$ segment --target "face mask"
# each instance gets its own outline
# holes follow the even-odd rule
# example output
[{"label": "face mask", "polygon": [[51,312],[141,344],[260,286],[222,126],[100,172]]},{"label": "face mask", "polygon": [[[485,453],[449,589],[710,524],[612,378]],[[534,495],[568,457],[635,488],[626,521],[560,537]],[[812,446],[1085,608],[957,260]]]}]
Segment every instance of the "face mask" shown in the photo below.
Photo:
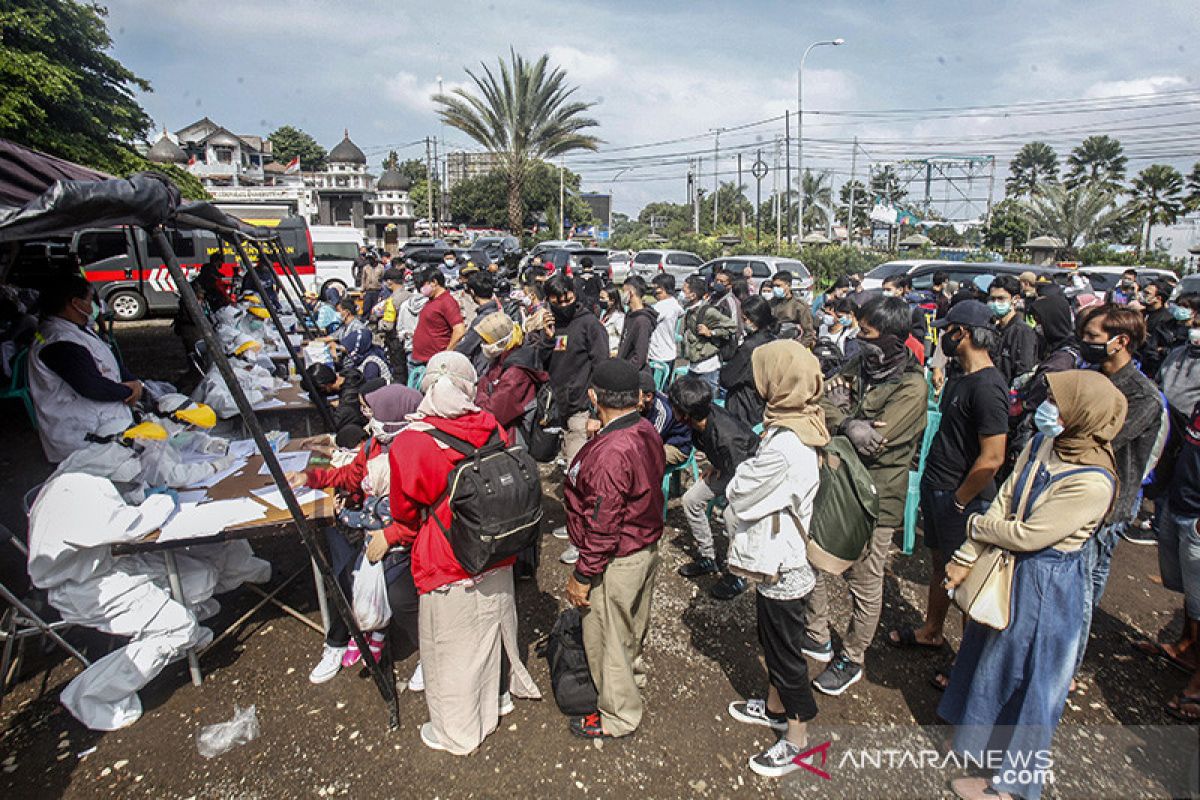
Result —
[{"label": "face mask", "polygon": [[1191,328],[1188,332],[1188,341],[1191,346],[1200,347],[1200,328]]},{"label": "face mask", "polygon": [[1193,317],[1193,313],[1192,309],[1178,305],[1171,305],[1171,313],[1174,320],[1182,322],[1190,321]]},{"label": "face mask", "polygon": [[433,284],[426,284],[421,287],[419,291],[421,295],[427,298],[431,296],[433,292]]},{"label": "face mask", "polygon": [[903,340],[894,335],[886,334],[870,339],[859,337],[863,361],[864,370],[868,378],[875,380],[881,380],[887,378],[899,366],[904,363],[907,353]]},{"label": "face mask", "polygon": [[776,286],[772,288],[772,294],[774,298],[780,299],[784,298],[786,293],[784,288]]},{"label": "face mask", "polygon": [[1064,429],[1059,420],[1060,415],[1059,410],[1053,402],[1046,400],[1035,410],[1034,421],[1038,430],[1045,435],[1054,438],[1061,434]]},{"label": "face mask", "polygon": [[898,291],[890,289],[883,289],[881,294],[885,297],[896,297],[900,294]]},{"label": "face mask", "polygon": [[765,287],[759,291],[762,298],[769,300],[774,297],[774,290],[770,287]]},{"label": "face mask", "polygon": [[1124,292],[1128,293],[1134,291],[1137,285],[1130,281],[1124,281],[1120,283],[1120,287]]},{"label": "face mask", "polygon": [[609,307],[609,303],[606,301],[598,301],[598,306],[601,311],[607,311]]},{"label": "face mask", "polygon": [[577,306],[577,300],[566,305],[550,304],[551,310],[557,326],[565,326],[571,322],[576,314]]},{"label": "face mask", "polygon": [[489,359],[496,359],[506,350],[508,342],[511,340],[511,336],[494,343],[481,343],[481,352]]},{"label": "face mask", "polygon": [[1107,347],[1115,338],[1103,343],[1098,343],[1080,342],[1080,353],[1082,358],[1088,363],[1094,365],[1102,364],[1109,356]]},{"label": "face mask", "polygon": [[1012,309],[1012,303],[1009,301],[991,301],[987,305],[995,317],[1002,318],[1008,315]]},{"label": "face mask", "polygon": [[446,269],[453,269],[456,263],[455,261],[451,260],[446,260],[442,263]]},{"label": "face mask", "polygon": [[822,317],[822,324],[826,327],[831,327],[834,325],[835,319],[833,315],[828,314],[824,314]]},{"label": "face mask", "polygon": [[837,317],[840,324],[844,327],[851,327],[853,323],[853,319],[847,315]]},{"label": "face mask", "polygon": [[372,436],[377,437],[385,435],[387,432],[384,423],[376,419],[372,418],[367,422],[366,431]]},{"label": "face mask", "polygon": [[944,335],[941,339],[942,350],[947,357],[954,358],[959,347],[961,340],[951,335]]},{"label": "face mask", "polygon": [[723,298],[728,293],[728,287],[718,283],[712,286],[710,293],[710,300],[717,301]]}]

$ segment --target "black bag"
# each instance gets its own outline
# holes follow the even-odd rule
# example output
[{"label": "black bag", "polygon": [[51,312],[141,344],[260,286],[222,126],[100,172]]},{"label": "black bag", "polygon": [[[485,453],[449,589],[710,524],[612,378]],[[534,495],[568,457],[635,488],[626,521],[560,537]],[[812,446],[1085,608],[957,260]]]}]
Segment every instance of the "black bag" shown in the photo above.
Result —
[{"label": "black bag", "polygon": [[550,463],[556,459],[561,448],[563,420],[559,419],[558,408],[551,385],[548,381],[540,387],[533,401],[533,406],[526,415],[525,432],[529,453],[538,463]]},{"label": "black bag", "polygon": [[822,337],[812,346],[812,352],[818,359],[822,373],[826,378],[830,377],[844,366],[846,360],[840,348],[830,339]]},{"label": "black bag", "polygon": [[[465,456],[449,473],[446,490],[430,507],[427,516],[431,515],[446,537],[460,565],[470,574],[479,574],[504,559],[515,556],[539,539],[542,515],[542,489],[537,465],[522,446],[506,446],[497,429],[482,447],[476,448],[469,443],[435,429],[426,431],[437,440]],[[447,530],[433,512],[444,500],[449,503],[452,516],[451,526]]]},{"label": "black bag", "polygon": [[579,716],[593,713],[597,710],[598,693],[592,680],[583,641],[580,609],[572,607],[563,611],[554,624],[545,642],[539,651],[547,660],[550,673],[553,693],[557,704],[564,715]]}]

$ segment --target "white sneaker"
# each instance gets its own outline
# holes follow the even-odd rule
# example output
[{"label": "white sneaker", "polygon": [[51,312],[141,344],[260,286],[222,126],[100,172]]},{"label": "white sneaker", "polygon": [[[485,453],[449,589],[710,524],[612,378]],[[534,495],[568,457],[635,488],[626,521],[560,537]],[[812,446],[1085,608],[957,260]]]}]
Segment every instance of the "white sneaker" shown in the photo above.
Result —
[{"label": "white sneaker", "polygon": [[782,777],[801,768],[797,760],[801,753],[801,749],[786,739],[781,737],[777,742],[765,751],[749,760],[748,765],[754,773],[767,777]]},{"label": "white sneaker", "polygon": [[219,601],[211,597],[191,607],[194,613],[198,622],[202,622],[216,616],[221,611],[221,605]]},{"label": "white sneaker", "polygon": [[575,564],[578,560],[579,556],[579,551],[574,545],[568,545],[558,559],[564,564],[571,565]]},{"label": "white sneaker", "polygon": [[312,684],[319,684],[329,681],[341,670],[343,657],[346,651],[347,647],[336,647],[325,645],[320,660],[310,673],[309,679]]},{"label": "white sneaker", "polygon": [[562,540],[567,540],[569,536],[566,524],[553,529],[551,533],[556,538]]},{"label": "white sneaker", "polygon": [[416,669],[408,681],[407,685],[408,691],[419,692],[424,691],[425,687],[422,666],[419,661]]},{"label": "white sneaker", "polygon": [[433,728],[432,722],[426,722],[421,726],[420,733],[421,741],[429,748],[435,750],[443,751],[447,749],[438,739]]},{"label": "white sneaker", "polygon": [[498,712],[500,717],[506,716],[515,710],[515,706],[511,695],[509,692],[505,692],[499,696]]}]

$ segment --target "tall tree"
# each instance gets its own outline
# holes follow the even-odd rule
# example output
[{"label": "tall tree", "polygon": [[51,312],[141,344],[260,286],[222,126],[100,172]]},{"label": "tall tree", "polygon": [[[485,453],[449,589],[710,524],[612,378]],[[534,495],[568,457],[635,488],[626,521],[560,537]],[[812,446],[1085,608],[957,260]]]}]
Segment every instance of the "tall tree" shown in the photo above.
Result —
[{"label": "tall tree", "polygon": [[1066,183],[1073,188],[1083,183],[1095,184],[1118,193],[1125,178],[1127,159],[1119,140],[1105,135],[1095,135],[1086,138],[1072,150],[1067,160],[1068,168]]},{"label": "tall tree", "polygon": [[97,4],[71,2],[18,0],[0,6],[0,136],[91,167],[119,174],[128,166],[132,142],[146,138],[152,122],[134,97],[134,91],[151,91],[151,87],[108,53],[112,43],[105,24],[106,10]]},{"label": "tall tree", "polygon": [[1190,210],[1200,210],[1200,162],[1196,162],[1193,167],[1187,178],[1187,197],[1186,202]]},{"label": "tall tree", "polygon": [[[508,208],[506,200],[507,178],[501,171],[494,171],[456,182],[450,192],[450,217],[456,222],[494,227],[503,226],[508,220]],[[535,222],[553,220],[558,217],[559,191],[559,167],[538,161],[529,170],[523,186],[522,204],[526,215],[522,222],[522,228]],[[564,175],[565,193],[565,216],[574,225],[585,225],[594,222],[589,206],[578,196],[581,176],[568,170]]]},{"label": "tall tree", "polygon": [[[746,186],[739,186],[733,181],[721,183],[719,189],[719,228],[738,226],[744,213],[747,223],[753,223],[753,204],[745,198]],[[713,194],[709,193],[702,198],[700,218],[702,231],[720,233],[712,228],[713,216]]]},{"label": "tall tree", "polygon": [[1133,206],[1145,219],[1145,234],[1142,240],[1141,252],[1147,252],[1152,246],[1152,229],[1154,224],[1172,225],[1185,211],[1183,196],[1184,178],[1172,165],[1152,164],[1141,171],[1132,181]]},{"label": "tall tree", "polygon": [[859,230],[869,225],[869,213],[871,206],[871,198],[866,187],[858,180],[844,182],[839,191],[839,198],[840,204],[836,213],[836,219],[840,222],[848,225],[847,218],[849,214],[851,197],[853,194],[854,206],[854,217],[852,226],[853,230]]},{"label": "tall tree", "polygon": [[384,171],[391,170],[398,170],[400,165],[400,160],[397,151],[391,149],[381,163],[382,168]]},{"label": "tall tree", "polygon": [[907,191],[901,187],[899,178],[892,166],[886,165],[873,172],[870,178],[869,187],[872,200],[876,198],[894,205],[899,202],[907,195]]},{"label": "tall tree", "polygon": [[984,232],[984,243],[991,248],[1007,250],[1022,244],[1030,238],[1028,217],[1020,201],[1007,197],[994,205]]},{"label": "tall tree", "polygon": [[1038,188],[1028,200],[1021,203],[1030,225],[1031,233],[1049,235],[1059,239],[1067,249],[1073,249],[1085,241],[1096,241],[1108,235],[1127,215],[1128,210],[1118,205],[1113,191],[1098,184],[1087,183],[1071,188],[1059,183],[1047,183]]},{"label": "tall tree", "polygon": [[829,173],[823,172],[814,173],[806,168],[800,182],[800,188],[803,193],[805,206],[803,220],[805,230],[822,231],[827,226],[832,199],[832,190],[829,179]]},{"label": "tall tree", "polygon": [[498,76],[487,64],[481,64],[482,75],[466,70],[475,87],[475,93],[459,87],[450,94],[435,95],[439,115],[445,123],[462,131],[499,158],[500,168],[506,179],[509,226],[514,233],[521,234],[524,217],[522,188],[535,163],[578,150],[596,150],[600,142],[597,137],[582,132],[599,124],[585,114],[594,104],[571,99],[579,87],[567,86],[565,70],[550,67],[548,54],[531,63],[511,50],[509,62],[500,59]]},{"label": "tall tree", "polygon": [[1059,167],[1057,154],[1047,143],[1034,141],[1023,146],[1009,164],[1010,175],[1006,182],[1006,195],[1014,197],[1022,197],[1031,196],[1042,184],[1052,182],[1057,179]]},{"label": "tall tree", "polygon": [[272,154],[276,162],[287,163],[299,155],[301,169],[307,171],[317,171],[323,169],[326,161],[327,151],[310,135],[302,130],[289,125],[284,125],[269,134],[268,138],[272,145]]}]

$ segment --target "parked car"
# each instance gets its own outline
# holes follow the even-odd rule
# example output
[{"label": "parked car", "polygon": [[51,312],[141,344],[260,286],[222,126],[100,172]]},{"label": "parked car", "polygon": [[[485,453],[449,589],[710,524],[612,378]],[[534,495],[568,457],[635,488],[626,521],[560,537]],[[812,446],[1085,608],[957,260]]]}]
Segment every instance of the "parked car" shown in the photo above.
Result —
[{"label": "parked car", "polygon": [[[1125,271],[1131,268],[1120,266],[1098,265],[1096,266],[1085,266],[1080,269],[1080,273],[1086,276],[1097,294],[1105,294],[1116,287]],[[1178,277],[1173,271],[1155,268],[1135,267],[1139,286],[1144,287],[1150,283],[1163,278],[1173,285],[1179,281]]]},{"label": "parked car", "polygon": [[468,258],[483,269],[492,259],[501,265],[502,272],[508,274],[514,271],[521,258],[521,252],[520,242],[514,237],[506,236],[504,237],[480,237],[471,244],[468,250]]},{"label": "parked car", "polygon": [[967,262],[928,260],[900,260],[882,264],[864,275],[864,289],[879,289],[886,278],[907,274],[912,282],[913,288],[918,290],[931,288],[934,274],[940,271],[947,273],[950,281],[960,284],[971,282],[983,275],[995,277],[1001,274],[1018,275],[1024,272],[1032,272],[1039,275],[1045,274],[1061,283],[1066,283],[1068,272],[1060,267],[1044,267],[1012,262]]},{"label": "parked car", "polygon": [[398,253],[399,260],[403,260],[416,251],[422,249],[436,247],[441,247],[443,248],[448,246],[445,241],[437,239],[410,239],[400,246]]},{"label": "parked car", "polygon": [[354,260],[358,257],[359,250],[366,242],[360,229],[343,226],[312,226],[310,229],[316,269],[311,281],[305,281],[306,288],[310,288],[323,294],[327,287],[336,286],[342,291],[356,285],[352,269]]},{"label": "parked car", "polygon": [[609,260],[611,279],[614,283],[622,284],[631,273],[632,261],[632,257],[629,252],[622,250],[609,251]]},{"label": "parked car", "polygon": [[778,271],[786,271],[792,274],[792,289],[807,302],[811,302],[813,281],[811,273],[801,261],[768,255],[744,255],[718,258],[708,262],[696,271],[709,282],[718,270],[724,269],[730,272],[736,277],[744,276],[746,268],[750,267],[754,288],[759,288],[764,280],[770,280]]},{"label": "parked car", "polygon": [[930,273],[942,269],[946,271],[953,267],[960,266],[965,262],[923,259],[905,259],[886,262],[877,266],[865,274],[862,286],[864,290],[878,289],[882,287],[884,279],[906,274],[912,275],[916,270],[928,267],[934,268]]},{"label": "parked car", "polygon": [[1200,274],[1187,275],[1179,281],[1172,294],[1172,299],[1177,299],[1182,296],[1188,294],[1200,294]]},{"label": "parked car", "polygon": [[634,257],[631,268],[632,273],[640,276],[648,281],[662,271],[674,275],[677,284],[681,283],[684,278],[693,273],[704,263],[699,256],[689,252],[676,250],[659,250],[641,250]]},{"label": "parked car", "polygon": [[575,250],[584,249],[583,243],[575,241],[561,240],[548,240],[539,243],[530,249],[520,260],[518,266],[518,271],[523,271],[536,256],[543,256],[547,253],[556,250]]}]

